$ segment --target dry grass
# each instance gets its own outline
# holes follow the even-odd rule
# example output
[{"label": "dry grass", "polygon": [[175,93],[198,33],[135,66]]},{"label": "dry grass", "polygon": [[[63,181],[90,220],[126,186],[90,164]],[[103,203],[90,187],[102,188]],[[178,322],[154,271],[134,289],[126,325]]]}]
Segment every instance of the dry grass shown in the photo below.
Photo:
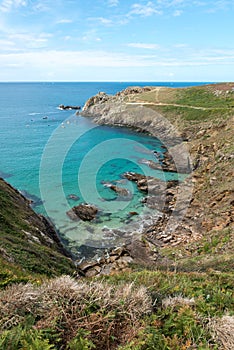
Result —
[{"label": "dry grass", "polygon": [[234,316],[224,316],[221,318],[216,318],[211,320],[209,326],[210,330],[211,330],[214,336],[214,338],[222,347],[219,349],[228,350],[233,350],[234,348]]},{"label": "dry grass", "polygon": [[29,284],[25,285],[16,285],[9,287],[0,294],[0,330],[9,329],[25,320],[28,315],[33,315],[36,321],[34,325],[36,329],[51,329],[61,336],[61,344],[66,344],[76,336],[77,332],[82,329],[90,333],[89,337],[94,344],[98,345],[98,349],[115,349],[117,345],[124,343],[136,335],[140,328],[140,318],[144,315],[150,312],[152,303],[144,287],[140,287],[136,288],[133,284],[125,284],[122,286],[111,286],[101,282],[84,282],[77,281],[68,276],[64,276],[45,283],[40,287]]},{"label": "dry grass", "polygon": [[169,297],[162,300],[162,306],[163,308],[167,308],[169,307],[173,308],[177,306],[188,305],[190,306],[195,305],[195,301],[194,298],[191,298],[191,299],[181,296],[176,296],[174,297]]}]

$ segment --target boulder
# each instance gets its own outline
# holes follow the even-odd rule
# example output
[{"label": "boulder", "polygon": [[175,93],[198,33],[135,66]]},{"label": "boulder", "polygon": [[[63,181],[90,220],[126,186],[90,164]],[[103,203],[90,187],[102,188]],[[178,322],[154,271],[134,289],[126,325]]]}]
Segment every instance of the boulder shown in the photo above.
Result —
[{"label": "boulder", "polygon": [[96,206],[89,204],[84,203],[77,206],[75,206],[70,210],[67,213],[67,214],[72,220],[76,220],[80,219],[84,221],[90,221],[96,218],[97,212],[98,214],[98,209]]},{"label": "boulder", "polygon": [[104,186],[109,188],[118,194],[119,197],[123,197],[125,201],[126,200],[130,200],[132,198],[132,194],[128,189],[121,187],[115,185],[109,182],[103,182],[103,184]]},{"label": "boulder", "polygon": [[93,96],[86,101],[84,108],[83,106],[83,111],[85,111],[89,109],[91,107],[97,104],[100,104],[106,102],[111,99],[111,96],[108,95],[104,92],[99,92],[97,95]]},{"label": "boulder", "polygon": [[82,108],[80,106],[76,106],[66,105],[60,104],[59,107],[59,109],[64,110],[79,110]]},{"label": "boulder", "polygon": [[124,197],[128,197],[132,194],[131,193],[128,189],[116,186],[117,185],[111,185],[110,188],[111,189],[117,193],[119,195]]},{"label": "boulder", "polygon": [[154,87],[147,86],[143,87],[135,86],[131,86],[133,87],[128,87],[125,89],[117,93],[116,92],[116,96],[122,97],[120,96],[125,96],[133,94],[137,94],[145,92],[148,92],[154,89]]},{"label": "boulder", "polygon": [[102,256],[98,258],[88,259],[77,263],[78,270],[79,276],[92,277],[99,275],[109,275],[120,272],[128,271],[131,263],[133,263],[133,259],[126,248],[127,247],[117,247],[105,252]]}]

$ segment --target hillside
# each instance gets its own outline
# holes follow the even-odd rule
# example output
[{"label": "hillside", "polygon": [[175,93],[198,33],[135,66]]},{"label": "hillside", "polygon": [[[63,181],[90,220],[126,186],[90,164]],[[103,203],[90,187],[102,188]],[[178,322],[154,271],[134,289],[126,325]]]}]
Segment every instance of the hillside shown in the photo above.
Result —
[{"label": "hillside", "polygon": [[[181,161],[180,150],[186,145],[191,156],[192,173],[188,177],[193,189],[186,213],[178,226],[169,232],[165,221],[157,222],[142,235],[141,246],[153,247],[159,259],[148,265],[136,260],[124,272],[90,278],[77,277],[72,263],[52,227],[43,219],[32,211],[29,201],[4,181],[0,179],[0,289],[0,350],[26,349],[117,350],[232,350],[234,346],[234,266],[233,203],[234,135],[233,128],[234,82],[182,89],[156,88],[129,88],[111,97],[102,92],[88,100],[82,113],[93,118],[96,123],[129,126],[161,137],[172,153]],[[175,188],[168,187],[169,194],[175,193]],[[134,245],[135,255],[139,252]],[[110,253],[108,261],[114,257]]]},{"label": "hillside", "polygon": [[[175,152],[183,145],[187,147],[193,164],[192,166],[191,181],[193,188],[192,197],[186,215],[166,243],[160,242],[164,253],[174,260],[178,266],[183,269],[194,270],[212,268],[224,270],[234,266],[233,253],[233,213],[234,207],[233,199],[234,135],[233,131],[234,121],[234,83],[224,83],[179,89],[162,87],[128,88],[114,96],[110,96],[101,93],[87,101],[82,114],[94,118],[95,122],[102,124],[121,125],[132,127],[159,137],[168,147],[169,151],[173,152],[174,146],[179,144]],[[157,224],[146,234],[146,238],[158,239],[162,230]]]},{"label": "hillside", "polygon": [[30,202],[2,179],[0,179],[0,263],[1,267],[0,278],[0,287],[14,282],[27,281],[42,276],[55,276],[64,273],[72,273],[74,267],[70,255],[65,249],[61,243],[54,229],[45,218],[34,213],[30,206]]}]

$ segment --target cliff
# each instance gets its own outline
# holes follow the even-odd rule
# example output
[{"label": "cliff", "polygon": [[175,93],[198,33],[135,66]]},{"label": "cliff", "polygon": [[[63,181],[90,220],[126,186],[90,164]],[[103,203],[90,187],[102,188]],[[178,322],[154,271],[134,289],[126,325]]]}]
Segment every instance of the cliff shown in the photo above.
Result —
[{"label": "cliff", "polygon": [[181,89],[161,87],[129,88],[113,96],[109,96],[103,93],[89,99],[83,109],[82,114],[93,118],[95,123],[127,126],[150,134],[159,138],[165,145],[177,164],[182,158],[181,148],[186,147],[192,163],[192,170],[190,184],[194,189],[185,215],[176,228],[172,226],[168,228],[165,222],[156,222],[145,234],[146,239],[157,243],[170,258],[177,261],[177,266],[191,270],[212,268],[229,269],[234,264],[233,251],[233,228],[234,206],[233,199],[234,137],[233,129],[234,115],[234,83],[222,83]]},{"label": "cliff", "polygon": [[[150,241],[159,243],[161,252],[168,257],[166,265],[156,263],[148,269],[134,264],[129,271],[93,279],[79,279],[68,276],[46,279],[45,275],[56,275],[73,272],[73,265],[50,224],[32,211],[29,203],[23,196],[4,181],[0,179],[0,287],[13,284],[0,291],[0,349],[97,349],[101,350],[189,349],[218,349],[230,350],[234,349],[233,246],[233,111],[233,83],[185,89],[149,88],[130,88],[110,98],[105,95],[101,102],[92,97],[86,105],[85,112],[100,123],[127,125],[152,133],[154,129],[147,126],[155,125],[169,150],[177,149],[175,153],[186,143],[192,159],[192,176],[193,192],[186,215],[178,228],[167,236],[161,221],[142,237],[141,246],[147,246]],[[149,110],[149,114],[140,113],[136,119],[133,115],[114,113],[121,100],[126,104]],[[140,190],[147,187],[146,180],[153,186],[156,179],[146,179],[132,172],[125,175],[136,182]],[[115,251],[115,255],[109,254],[108,260],[113,261],[119,253],[124,262],[126,258],[123,251]],[[154,118],[156,110],[159,123],[165,118],[172,125],[170,130],[166,129],[167,123],[159,125]],[[168,181],[167,193],[172,198],[175,188]],[[112,100],[112,108],[107,104],[108,99]],[[106,114],[101,111],[106,108],[110,111]],[[148,256],[142,255],[144,261]]]},{"label": "cliff", "polygon": [[[66,251],[59,239],[56,232],[51,224],[42,216],[38,215],[31,209],[29,201],[16,190],[8,184],[2,179],[0,179],[0,262],[1,266],[0,283],[5,284],[19,278],[27,278],[29,276],[38,274],[50,276],[54,276],[63,273],[71,273],[73,270],[73,265],[70,254]],[[14,274],[9,272],[15,271]]]}]

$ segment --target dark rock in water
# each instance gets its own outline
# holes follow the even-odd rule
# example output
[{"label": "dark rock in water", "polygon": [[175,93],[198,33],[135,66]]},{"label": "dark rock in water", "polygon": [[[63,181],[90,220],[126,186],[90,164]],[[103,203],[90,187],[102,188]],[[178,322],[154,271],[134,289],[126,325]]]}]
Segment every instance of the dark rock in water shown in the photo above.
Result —
[{"label": "dark rock in water", "polygon": [[131,172],[127,172],[122,175],[122,176],[126,178],[130,181],[138,182],[137,181],[147,178],[145,177],[147,176],[137,173]]},{"label": "dark rock in water", "polygon": [[110,188],[111,189],[121,196],[125,197],[129,197],[131,194],[131,192],[127,189],[120,187],[119,187],[115,185],[111,185]]},{"label": "dark rock in water", "polygon": [[67,214],[72,220],[76,220],[80,219],[84,221],[90,221],[96,218],[97,212],[98,212],[98,208],[93,205],[88,204],[84,203],[77,206],[75,206],[70,210],[67,213]]},{"label": "dark rock in water", "polygon": [[80,106],[76,106],[66,105],[61,104],[60,106],[59,104],[59,109],[64,110],[79,110],[82,108]]},{"label": "dark rock in water", "polygon": [[20,193],[30,201],[32,207],[34,207],[42,205],[44,202],[40,199],[42,198],[37,197],[37,196],[30,193],[24,190],[23,191],[19,191]]},{"label": "dark rock in water", "polygon": [[136,182],[138,189],[143,192],[149,192],[152,194],[154,194],[160,192],[164,192],[165,189],[167,185],[166,186],[166,182],[156,178],[132,172],[127,172],[122,175],[130,181],[132,181]]},{"label": "dark rock in water", "polygon": [[103,182],[103,185],[108,188],[109,188],[115,192],[117,195],[118,193],[118,197],[114,198],[114,200],[131,200],[132,196],[132,194],[128,189],[121,187],[115,185],[110,182]]},{"label": "dark rock in water", "polygon": [[168,156],[168,157],[163,159],[160,163],[155,162],[151,160],[145,159],[144,158],[139,160],[138,163],[140,164],[144,164],[150,167],[151,169],[158,170],[166,172],[178,172],[176,167],[172,159]]},{"label": "dark rock in water", "polygon": [[103,198],[105,197],[101,198],[102,203],[103,202],[107,202],[106,201],[108,202],[115,201],[117,197],[116,196],[113,198]]},{"label": "dark rock in water", "polygon": [[160,163],[154,162],[153,160],[143,159],[145,158],[141,159],[137,162],[140,164],[144,164],[147,165],[151,168],[157,170],[162,170],[162,165],[161,167]]},{"label": "dark rock in water", "polygon": [[135,211],[132,211],[128,213],[130,214],[128,215],[133,216],[137,215],[139,214]]},{"label": "dark rock in water", "polygon": [[86,259],[92,259],[96,256],[97,256],[101,257],[104,253],[106,249],[107,248],[97,248],[96,246],[86,245],[88,244],[84,244],[78,247],[78,255],[83,262]]},{"label": "dark rock in water", "polygon": [[72,200],[77,201],[81,198],[75,194],[69,194],[67,197],[67,198]]}]

